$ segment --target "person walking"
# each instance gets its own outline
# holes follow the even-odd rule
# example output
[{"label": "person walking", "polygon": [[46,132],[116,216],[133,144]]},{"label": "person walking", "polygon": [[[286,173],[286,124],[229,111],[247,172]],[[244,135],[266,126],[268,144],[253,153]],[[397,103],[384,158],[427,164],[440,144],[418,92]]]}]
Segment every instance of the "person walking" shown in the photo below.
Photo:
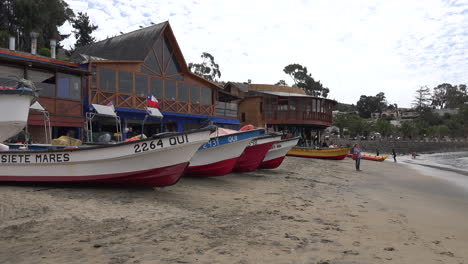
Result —
[{"label": "person walking", "polygon": [[392,149],[392,153],[394,161],[395,162],[397,162],[396,157],[397,155],[394,149]]},{"label": "person walking", "polygon": [[355,161],[355,163],[356,171],[360,171],[360,165],[361,155],[361,151],[362,151],[359,145],[359,144],[356,143],[352,149],[353,153],[353,158]]}]

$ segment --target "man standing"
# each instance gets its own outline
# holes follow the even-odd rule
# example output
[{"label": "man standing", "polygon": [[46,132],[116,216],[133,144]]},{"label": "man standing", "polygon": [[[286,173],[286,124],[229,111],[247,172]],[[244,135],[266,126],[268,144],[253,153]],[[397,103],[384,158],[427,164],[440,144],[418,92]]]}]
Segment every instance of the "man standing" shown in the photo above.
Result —
[{"label": "man standing", "polygon": [[397,155],[394,149],[392,149],[392,153],[394,160],[394,162],[397,162],[396,157]]},{"label": "man standing", "polygon": [[360,149],[359,144],[356,143],[353,148],[353,158],[355,161],[355,163],[356,171],[360,171],[360,167],[361,153],[362,150]]}]

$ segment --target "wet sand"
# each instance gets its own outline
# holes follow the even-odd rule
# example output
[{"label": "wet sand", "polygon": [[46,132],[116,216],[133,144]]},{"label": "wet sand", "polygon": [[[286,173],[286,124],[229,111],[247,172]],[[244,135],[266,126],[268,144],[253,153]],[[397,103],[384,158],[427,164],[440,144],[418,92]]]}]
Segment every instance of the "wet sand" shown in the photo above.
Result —
[{"label": "wet sand", "polygon": [[130,189],[126,188],[80,187],[49,185],[0,185],[0,263],[322,263],[468,263],[468,197],[465,191],[442,180],[422,175],[406,166],[389,162],[362,161],[362,172],[353,171],[352,160],[332,161],[288,157],[280,168],[212,178],[184,178],[176,185],[164,188]]}]

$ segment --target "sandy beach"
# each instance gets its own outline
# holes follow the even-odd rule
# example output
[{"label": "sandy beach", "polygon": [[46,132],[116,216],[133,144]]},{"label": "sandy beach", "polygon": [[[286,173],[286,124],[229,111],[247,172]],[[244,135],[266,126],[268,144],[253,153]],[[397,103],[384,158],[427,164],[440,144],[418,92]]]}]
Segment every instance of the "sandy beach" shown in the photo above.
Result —
[{"label": "sandy beach", "polygon": [[176,185],[164,188],[146,189],[113,188],[94,186],[20,185],[0,184],[0,263],[318,263],[468,263],[468,195],[466,191],[442,180],[424,175],[400,163],[362,161],[362,172],[354,172],[352,160],[332,161],[287,157],[281,168],[212,178],[184,178]]}]

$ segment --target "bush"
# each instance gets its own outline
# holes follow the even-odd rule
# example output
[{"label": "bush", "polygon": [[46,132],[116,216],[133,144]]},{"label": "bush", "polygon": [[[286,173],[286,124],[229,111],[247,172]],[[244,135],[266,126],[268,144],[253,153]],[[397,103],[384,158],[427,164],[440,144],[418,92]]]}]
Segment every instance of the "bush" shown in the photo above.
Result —
[{"label": "bush", "polygon": [[51,53],[49,48],[47,48],[43,47],[45,48],[40,48],[38,52],[38,54],[43,56],[50,57]]}]

